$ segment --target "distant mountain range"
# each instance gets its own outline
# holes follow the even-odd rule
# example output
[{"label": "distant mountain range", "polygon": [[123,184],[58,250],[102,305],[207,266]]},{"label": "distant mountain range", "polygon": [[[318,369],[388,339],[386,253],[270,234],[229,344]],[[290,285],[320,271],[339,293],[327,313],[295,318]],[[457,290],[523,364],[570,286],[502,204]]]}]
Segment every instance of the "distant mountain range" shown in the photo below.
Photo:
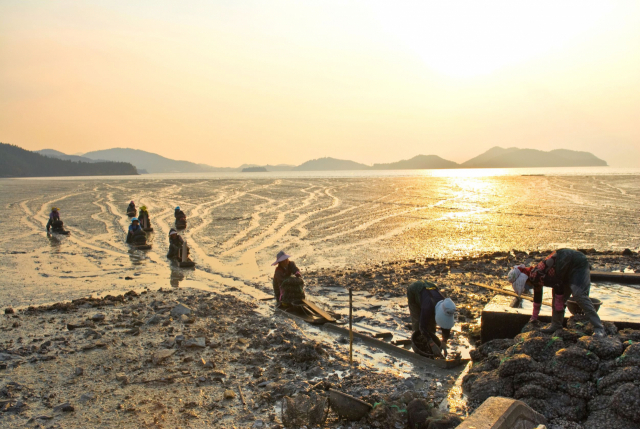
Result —
[{"label": "distant mountain range", "polygon": [[588,152],[584,152],[559,149],[546,152],[534,149],[504,148],[497,146],[461,164],[447,160],[435,155],[419,155],[407,160],[388,163],[379,163],[372,166],[352,161],[327,157],[307,161],[297,166],[281,164],[273,165],[244,164],[237,168],[225,167],[216,167],[184,161],[173,160],[156,154],[136,149],[118,148],[89,152],[81,156],[69,155],[50,149],[38,151],[40,154],[59,159],[92,163],[104,161],[128,162],[136,166],[139,173],[178,173],[211,172],[272,171],[334,171],[357,170],[391,170],[424,169],[479,168],[505,168],[607,166],[605,161]]},{"label": "distant mountain range", "polygon": [[11,144],[0,143],[0,177],[40,177],[63,176],[90,176],[113,175],[138,175],[137,169],[132,164],[120,162],[85,162],[46,156],[39,153],[26,150]]}]

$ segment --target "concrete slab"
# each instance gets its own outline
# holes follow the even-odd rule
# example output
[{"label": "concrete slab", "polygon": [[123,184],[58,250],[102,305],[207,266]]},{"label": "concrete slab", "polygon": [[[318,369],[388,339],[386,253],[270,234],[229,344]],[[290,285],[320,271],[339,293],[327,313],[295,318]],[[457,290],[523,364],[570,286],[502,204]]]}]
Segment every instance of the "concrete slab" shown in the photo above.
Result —
[{"label": "concrete slab", "polygon": [[546,425],[546,419],[523,402],[511,398],[499,397],[490,397],[463,422],[457,429],[535,429],[542,425]]},{"label": "concrete slab", "polygon": [[[520,333],[522,329],[529,321],[531,314],[531,309],[511,308],[510,305],[512,298],[504,295],[496,295],[484,308],[481,315],[481,339],[483,343],[494,339],[513,338]],[[613,322],[619,330],[627,328],[636,329],[640,329],[640,320],[610,320],[610,318],[603,317],[603,321]],[[551,308],[547,306],[542,306],[540,311],[539,320],[545,323],[551,323]],[[571,315],[567,310],[565,319],[565,323]]]}]

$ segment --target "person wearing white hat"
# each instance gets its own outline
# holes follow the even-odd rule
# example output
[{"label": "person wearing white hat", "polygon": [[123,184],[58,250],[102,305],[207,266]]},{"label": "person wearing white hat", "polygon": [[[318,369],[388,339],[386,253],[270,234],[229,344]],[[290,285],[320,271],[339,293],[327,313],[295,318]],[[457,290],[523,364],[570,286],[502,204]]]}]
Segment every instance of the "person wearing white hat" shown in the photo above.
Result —
[{"label": "person wearing white hat", "polygon": [[[407,288],[407,294],[409,307],[413,330],[421,332],[427,339],[432,341],[437,348],[432,347],[436,356],[440,349],[446,357],[447,351],[447,343],[450,336],[450,331],[455,323],[455,316],[456,307],[453,301],[449,298],[445,298],[438,289],[436,284],[426,281],[416,281]],[[442,332],[442,341],[436,336],[436,325],[441,327]]]},{"label": "person wearing white hat", "polygon": [[[176,229],[171,228],[169,232],[169,249],[167,254],[167,258],[171,259],[175,259],[179,258],[180,252],[183,246],[184,242],[182,238],[177,233]],[[189,249],[187,246],[187,256],[189,253]]]},{"label": "person wearing white hat", "polygon": [[281,251],[277,254],[276,261],[271,266],[277,266],[274,273],[273,282],[274,295],[278,303],[282,297],[282,292],[280,287],[284,280],[292,276],[295,276],[301,279],[301,273],[293,261],[290,261],[290,256],[283,251]]},{"label": "person wearing white hat", "polygon": [[604,336],[604,327],[589,297],[590,289],[590,267],[586,256],[581,252],[571,249],[559,249],[551,254],[534,266],[528,267],[521,265],[515,267],[508,273],[507,278],[518,295],[522,294],[527,284],[532,285],[534,289],[534,302],[531,320],[537,320],[542,302],[543,292],[543,286],[552,287],[553,302],[552,317],[552,324],[541,331],[551,333],[562,328],[567,299],[572,295],[592,324],[594,329],[594,336]]}]

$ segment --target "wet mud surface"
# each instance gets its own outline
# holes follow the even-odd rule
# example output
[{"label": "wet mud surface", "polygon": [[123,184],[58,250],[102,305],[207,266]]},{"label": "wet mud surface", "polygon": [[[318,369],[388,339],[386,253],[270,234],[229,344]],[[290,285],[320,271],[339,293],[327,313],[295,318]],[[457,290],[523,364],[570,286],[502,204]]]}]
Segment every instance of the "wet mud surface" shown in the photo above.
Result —
[{"label": "wet mud surface", "polygon": [[[412,399],[420,398],[437,407],[454,378],[453,371],[442,373],[406,366],[405,372],[381,369],[357,358],[354,367],[349,365],[347,346],[338,339],[320,338],[286,318],[271,315],[265,303],[255,304],[226,295],[190,289],[133,292],[13,311],[0,315],[0,368],[0,424],[4,427],[234,427],[281,427],[283,397],[306,395],[326,397],[328,388],[336,389],[371,403],[384,403],[368,423],[374,426],[382,410],[403,410]],[[344,427],[335,414],[329,411],[324,427]],[[404,425],[406,414],[396,412],[391,422]]]}]

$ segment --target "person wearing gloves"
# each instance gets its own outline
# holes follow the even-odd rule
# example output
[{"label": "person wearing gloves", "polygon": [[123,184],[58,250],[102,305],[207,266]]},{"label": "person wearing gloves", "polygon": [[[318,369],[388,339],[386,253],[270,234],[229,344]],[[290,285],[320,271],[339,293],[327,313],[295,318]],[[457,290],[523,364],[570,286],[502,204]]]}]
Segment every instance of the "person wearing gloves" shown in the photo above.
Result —
[{"label": "person wearing gloves", "polygon": [[[433,342],[443,353],[446,358],[447,352],[447,343],[450,336],[450,331],[455,323],[454,317],[456,309],[455,303],[449,298],[445,298],[438,289],[435,284],[427,281],[416,281],[407,288],[407,295],[413,331],[420,331],[424,337]],[[442,341],[436,336],[436,324],[442,329]],[[439,354],[438,350],[434,350],[434,354]]]},{"label": "person wearing gloves", "polygon": [[542,332],[551,333],[563,327],[564,314],[567,300],[573,295],[574,299],[582,309],[594,327],[594,336],[604,336],[604,327],[589,297],[590,289],[590,267],[586,256],[581,252],[571,249],[559,249],[551,254],[534,266],[528,267],[521,265],[513,268],[508,275],[508,281],[512,283],[514,290],[520,297],[528,283],[534,287],[534,302],[531,320],[537,320],[542,302],[543,286],[551,287],[553,296],[552,311],[552,324]]},{"label": "person wearing gloves", "polygon": [[282,298],[283,292],[280,287],[284,281],[292,276],[301,278],[302,276],[298,268],[294,262],[289,260],[290,256],[283,251],[280,251],[276,257],[276,261],[271,266],[277,266],[274,273],[273,284],[274,295],[277,301],[280,302]]}]

